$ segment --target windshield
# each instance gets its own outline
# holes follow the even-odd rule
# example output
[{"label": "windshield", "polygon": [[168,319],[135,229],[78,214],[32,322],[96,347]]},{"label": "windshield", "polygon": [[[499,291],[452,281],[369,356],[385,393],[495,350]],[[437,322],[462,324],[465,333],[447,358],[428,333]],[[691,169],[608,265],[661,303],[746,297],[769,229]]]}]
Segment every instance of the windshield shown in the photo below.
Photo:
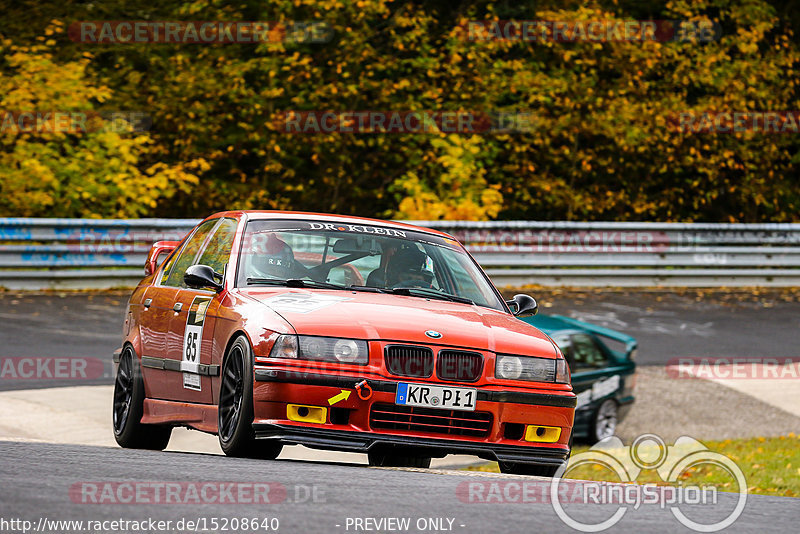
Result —
[{"label": "windshield", "polygon": [[297,280],[308,281],[303,286],[331,289],[352,287],[375,291],[388,291],[425,298],[441,296],[450,300],[463,299],[485,307],[506,311],[497,293],[471,258],[456,241],[427,233],[365,224],[344,224],[319,221],[255,220],[247,223],[238,269],[237,286],[244,287],[292,281],[289,285],[301,285]]}]

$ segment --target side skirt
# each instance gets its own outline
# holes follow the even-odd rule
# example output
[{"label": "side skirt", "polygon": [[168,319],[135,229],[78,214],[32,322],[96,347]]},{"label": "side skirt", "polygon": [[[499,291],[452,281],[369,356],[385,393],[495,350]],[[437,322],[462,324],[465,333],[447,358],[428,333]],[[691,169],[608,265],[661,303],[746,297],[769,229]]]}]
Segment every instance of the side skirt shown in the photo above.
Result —
[{"label": "side skirt", "polygon": [[152,399],[145,399],[143,404],[144,412],[141,422],[145,424],[167,424],[184,425],[205,432],[214,433],[218,432],[217,423],[217,405],[198,404]]}]

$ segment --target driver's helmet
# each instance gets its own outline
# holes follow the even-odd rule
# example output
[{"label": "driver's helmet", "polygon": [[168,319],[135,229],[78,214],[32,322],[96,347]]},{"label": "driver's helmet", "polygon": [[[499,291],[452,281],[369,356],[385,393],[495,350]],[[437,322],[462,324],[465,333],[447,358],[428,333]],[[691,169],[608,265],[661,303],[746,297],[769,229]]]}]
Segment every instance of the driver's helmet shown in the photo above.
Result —
[{"label": "driver's helmet", "polygon": [[430,288],[434,277],[432,261],[428,255],[414,246],[405,246],[396,251],[389,261],[386,271],[386,278],[387,286],[392,288],[403,287],[423,287]]},{"label": "driver's helmet", "polygon": [[269,232],[266,238],[261,239],[256,242],[253,248],[254,257],[252,262],[253,266],[258,272],[258,276],[274,277],[283,279],[290,278],[294,269],[294,255],[290,246],[275,235],[275,233]]}]

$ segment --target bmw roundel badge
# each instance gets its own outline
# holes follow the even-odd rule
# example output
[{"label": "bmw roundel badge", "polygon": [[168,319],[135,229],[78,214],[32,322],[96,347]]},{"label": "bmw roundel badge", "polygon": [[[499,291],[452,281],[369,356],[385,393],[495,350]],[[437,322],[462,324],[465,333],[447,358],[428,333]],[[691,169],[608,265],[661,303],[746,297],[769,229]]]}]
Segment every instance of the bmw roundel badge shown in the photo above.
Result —
[{"label": "bmw roundel badge", "polygon": [[434,339],[438,339],[442,337],[442,335],[440,332],[433,330],[429,330],[425,332],[425,335],[429,337]]}]

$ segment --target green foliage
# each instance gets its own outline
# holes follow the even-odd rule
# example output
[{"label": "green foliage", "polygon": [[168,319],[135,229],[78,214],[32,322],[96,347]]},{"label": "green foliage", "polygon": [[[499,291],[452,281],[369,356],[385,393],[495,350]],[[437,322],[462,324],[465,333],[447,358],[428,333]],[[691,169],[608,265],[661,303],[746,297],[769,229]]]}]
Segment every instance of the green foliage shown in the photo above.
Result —
[{"label": "green foliage", "polygon": [[[291,209],[416,218],[625,220],[800,221],[800,135],[678,133],[668,125],[668,118],[683,110],[787,111],[800,109],[796,71],[800,54],[794,37],[764,0],[677,0],[665,2],[548,2],[535,4],[308,0],[236,3],[165,0],[133,7],[116,0],[101,5],[27,1],[0,20],[5,60],[0,65],[1,109],[140,110],[152,117],[152,130],[143,134],[101,132],[0,137],[0,215],[127,216],[196,216],[230,208]],[[70,42],[61,28],[75,20],[319,20],[334,29],[332,42],[205,45],[143,44],[101,45]],[[536,117],[532,131],[500,134],[289,134],[282,130],[281,113],[292,110],[403,110],[531,111]],[[722,25],[722,38],[712,42],[544,43],[466,40],[459,25],[471,20],[628,20],[633,18],[712,20]]]}]

